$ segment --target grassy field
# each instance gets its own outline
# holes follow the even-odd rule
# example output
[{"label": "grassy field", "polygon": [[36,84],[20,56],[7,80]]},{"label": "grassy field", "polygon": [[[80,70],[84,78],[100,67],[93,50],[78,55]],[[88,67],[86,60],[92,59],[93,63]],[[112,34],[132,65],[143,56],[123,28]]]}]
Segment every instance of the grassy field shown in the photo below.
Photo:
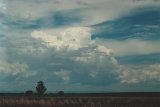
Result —
[{"label": "grassy field", "polygon": [[116,93],[118,94],[67,94],[59,96],[60,95],[54,95],[36,96],[37,95],[30,96],[14,94],[15,95],[0,95],[0,107],[160,107],[160,98],[159,93],[157,94],[135,94],[137,93],[129,94],[123,94]]}]

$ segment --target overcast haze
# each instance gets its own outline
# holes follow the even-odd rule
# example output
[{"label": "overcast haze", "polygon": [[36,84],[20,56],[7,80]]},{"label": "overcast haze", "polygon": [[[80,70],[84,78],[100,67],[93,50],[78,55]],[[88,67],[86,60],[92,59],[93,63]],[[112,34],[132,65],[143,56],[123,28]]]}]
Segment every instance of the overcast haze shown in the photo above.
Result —
[{"label": "overcast haze", "polygon": [[35,90],[36,82],[40,80],[44,81],[48,92],[55,92],[61,90],[68,92],[93,92],[144,91],[160,91],[160,10],[160,0],[0,0],[0,92],[21,92],[30,89]]}]

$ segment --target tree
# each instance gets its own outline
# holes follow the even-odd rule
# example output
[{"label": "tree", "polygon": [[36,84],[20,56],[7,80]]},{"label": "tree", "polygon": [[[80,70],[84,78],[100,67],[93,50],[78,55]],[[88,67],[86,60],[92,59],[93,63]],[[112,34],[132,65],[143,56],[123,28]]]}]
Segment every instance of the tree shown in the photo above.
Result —
[{"label": "tree", "polygon": [[27,90],[25,93],[25,95],[31,96],[32,94],[33,96],[33,91],[31,90]]},{"label": "tree", "polygon": [[46,87],[44,86],[43,81],[39,81],[37,84],[36,91],[37,89],[37,94],[40,95],[44,95],[45,91],[46,91]]},{"label": "tree", "polygon": [[64,95],[64,91],[60,91],[56,94],[60,95]]}]

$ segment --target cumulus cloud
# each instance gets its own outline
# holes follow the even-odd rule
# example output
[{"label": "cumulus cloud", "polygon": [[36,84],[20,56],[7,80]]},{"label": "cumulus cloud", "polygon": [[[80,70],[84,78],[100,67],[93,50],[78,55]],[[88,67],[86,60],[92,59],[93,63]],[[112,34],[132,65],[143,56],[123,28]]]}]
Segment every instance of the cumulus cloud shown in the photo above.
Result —
[{"label": "cumulus cloud", "polygon": [[71,72],[72,71],[61,70],[59,71],[53,72],[54,75],[58,76],[64,80],[64,81],[68,81],[70,78],[70,76],[69,76]]},{"label": "cumulus cloud", "polygon": [[13,75],[17,75],[18,73],[22,73],[27,71],[28,66],[26,64],[22,64],[18,62],[14,62],[10,64],[11,63],[5,62],[0,62],[0,71],[6,74]]},{"label": "cumulus cloud", "polygon": [[[21,62],[18,60],[14,60],[10,59],[11,57],[7,55],[7,52],[5,52],[9,50],[7,49],[3,47],[3,49],[1,46],[0,51],[0,57],[1,55],[0,60],[0,76],[2,76],[4,80],[2,81],[5,82],[11,80],[8,78],[15,77],[15,80],[12,81],[17,81],[18,79],[23,78],[23,79],[26,78],[30,77],[36,74],[34,73],[36,72],[30,71],[29,72],[29,67],[26,63],[22,62]],[[20,77],[17,75],[21,75]]]},{"label": "cumulus cloud", "polygon": [[[41,30],[34,30],[30,32],[23,30],[15,32],[14,29],[6,33],[6,43],[4,49],[7,50],[2,52],[7,57],[0,64],[2,65],[1,70],[2,74],[4,73],[9,76],[4,78],[5,82],[9,81],[12,76],[12,81],[18,82],[19,81],[31,82],[40,80],[44,80],[48,83],[54,83],[76,84],[105,85],[113,83],[111,76],[116,76],[116,70],[118,66],[118,62],[112,55],[112,51],[105,46],[99,44],[94,40],[91,39],[91,35],[92,29],[88,27],[68,27],[66,28],[51,29]],[[26,85],[22,84],[21,86]]]},{"label": "cumulus cloud", "polygon": [[[75,61],[84,62],[88,62],[96,60],[96,57],[99,57],[102,61],[104,57],[110,57],[110,61],[116,64],[116,59],[113,58],[115,57],[111,57],[111,49],[108,49],[107,47],[96,43],[96,41],[91,39],[91,29],[87,27],[72,27],[70,28],[62,29],[58,31],[59,30],[53,31],[55,30],[43,31],[33,31],[31,34],[32,37],[36,39],[41,40],[41,44],[42,44],[49,48],[53,48],[57,50],[55,51],[61,52],[63,51],[67,53],[68,55],[67,51],[68,52],[72,55],[70,57]],[[72,53],[76,53],[77,54],[72,54]]]},{"label": "cumulus cloud", "polygon": [[[111,50],[107,48],[108,47],[96,43],[96,41],[91,39],[91,29],[87,27],[70,27],[72,28],[67,28],[56,30],[44,30],[34,31],[31,33],[31,37],[40,42],[40,43],[45,46],[43,47],[49,49],[45,51],[47,51],[52,48],[52,52],[55,56],[55,59],[59,60],[56,57],[60,57],[63,59],[59,59],[63,62],[59,64],[59,62],[54,62],[53,66],[60,66],[62,70],[62,68],[67,68],[62,71],[59,68],[59,71],[53,72],[54,75],[61,78],[65,81],[70,80],[71,83],[82,83],[87,84],[89,83],[94,84],[98,83],[103,84],[108,84],[108,83],[103,76],[105,75],[108,77],[116,74],[116,70],[118,66],[118,62],[117,61],[111,54]],[[69,66],[64,62],[68,61]],[[84,78],[84,81],[80,79],[80,78]],[[103,83],[99,83],[104,79]],[[74,66],[78,67],[79,69],[75,68]]]},{"label": "cumulus cloud", "polygon": [[42,40],[45,45],[48,46],[56,48],[58,50],[62,49],[67,48],[70,50],[78,50],[78,49],[87,47],[92,44],[90,31],[92,29],[85,27],[87,28],[83,27],[78,27],[74,28],[70,28],[58,31],[34,31],[31,33],[32,37],[38,39]]},{"label": "cumulus cloud", "polygon": [[[123,65],[119,64],[117,60],[113,56],[115,51],[117,55],[126,50],[118,51],[118,48],[114,48],[115,44],[117,46],[128,46],[128,50],[131,43],[133,47],[134,44],[142,46],[140,43],[144,44],[144,48],[148,42],[142,42],[138,40],[128,41],[124,42],[124,44],[116,44],[119,41],[113,42],[115,41],[106,41],[106,45],[102,40],[92,40],[91,35],[92,29],[88,27],[69,27],[65,28],[54,29],[42,30],[33,30],[28,38],[28,35],[22,37],[20,36],[15,39],[10,36],[8,37],[8,41],[7,50],[10,53],[7,53],[8,57],[15,62],[17,57],[22,63],[16,62],[10,64],[8,68],[19,68],[17,65],[21,66],[25,68],[25,63],[28,65],[26,67],[27,71],[24,76],[21,75],[20,77],[30,78],[30,80],[35,81],[39,79],[47,81],[51,81],[54,83],[77,84],[86,85],[86,84],[91,85],[107,86],[115,83],[128,84],[137,84],[148,81],[156,80],[158,81],[159,79],[157,75],[159,75],[158,66],[150,65],[151,66],[146,65],[137,67],[133,65]],[[13,43],[16,46],[20,46],[18,41],[22,41],[19,43],[23,46],[17,47],[13,47]],[[11,53],[16,53],[14,56],[9,54]],[[25,42],[22,40],[25,38]],[[16,71],[22,71],[21,69]],[[17,72],[16,75],[21,72]],[[27,72],[30,71],[35,71],[33,72]],[[21,42],[23,41],[23,45]],[[131,54],[127,53],[125,54]]]},{"label": "cumulus cloud", "polygon": [[120,78],[120,82],[126,84],[130,84],[143,83],[147,83],[147,81],[149,85],[151,81],[151,85],[153,83],[157,83],[154,81],[160,81],[160,65],[158,64],[153,64],[147,65],[147,64],[145,65],[136,65],[138,66],[130,65],[125,65],[121,66],[121,69],[120,74],[118,78]]}]

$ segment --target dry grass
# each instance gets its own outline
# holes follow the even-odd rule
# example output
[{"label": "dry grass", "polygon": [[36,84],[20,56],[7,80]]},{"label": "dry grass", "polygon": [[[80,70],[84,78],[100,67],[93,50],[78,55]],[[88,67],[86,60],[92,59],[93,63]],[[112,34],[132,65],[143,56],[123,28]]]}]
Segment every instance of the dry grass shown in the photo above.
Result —
[{"label": "dry grass", "polygon": [[1,96],[0,99],[0,107],[160,107],[160,98],[156,97],[149,98],[145,97],[106,97],[108,96],[104,97],[97,96],[99,97],[79,96],[74,96],[70,97],[64,96],[60,96],[54,97],[56,96],[51,97],[47,96],[42,97],[34,96]]}]

